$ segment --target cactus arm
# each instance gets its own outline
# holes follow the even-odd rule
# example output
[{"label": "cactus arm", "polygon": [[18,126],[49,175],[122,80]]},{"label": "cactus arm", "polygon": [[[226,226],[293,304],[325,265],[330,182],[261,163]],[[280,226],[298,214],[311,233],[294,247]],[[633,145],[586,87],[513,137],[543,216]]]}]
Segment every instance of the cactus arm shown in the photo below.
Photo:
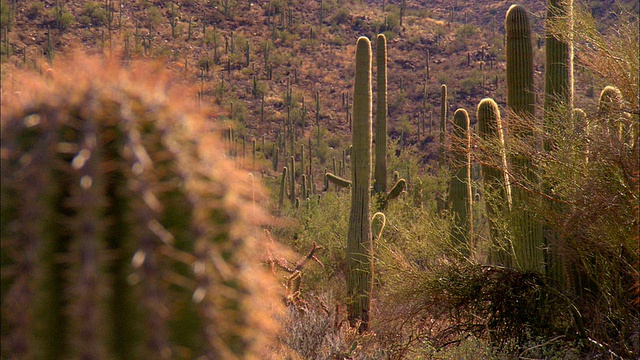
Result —
[{"label": "cactus arm", "polygon": [[352,182],[351,181],[338,176],[328,172],[325,175],[326,180],[340,187],[347,188],[351,188],[352,184]]}]

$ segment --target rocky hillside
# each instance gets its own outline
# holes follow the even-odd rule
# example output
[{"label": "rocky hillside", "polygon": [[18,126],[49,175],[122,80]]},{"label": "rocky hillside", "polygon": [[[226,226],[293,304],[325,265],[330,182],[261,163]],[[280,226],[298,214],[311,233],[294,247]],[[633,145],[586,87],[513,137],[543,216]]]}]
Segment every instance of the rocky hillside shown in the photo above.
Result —
[{"label": "rocky hillside", "polygon": [[[275,140],[289,111],[300,135],[312,139],[317,131],[315,125],[318,95],[320,108],[319,123],[326,150],[318,152],[323,162],[332,156],[333,148],[343,147],[349,135],[349,114],[355,41],[359,35],[372,38],[384,31],[389,41],[389,91],[390,133],[392,138],[417,144],[428,161],[434,132],[431,120],[438,116],[441,84],[448,85],[450,114],[460,106],[472,111],[483,97],[493,97],[503,106],[505,97],[503,34],[504,15],[512,1],[444,1],[270,0],[247,1],[233,0],[186,0],[88,1],[66,0],[28,1],[2,0],[2,61],[32,66],[41,59],[55,59],[58,54],[74,50],[112,54],[126,61],[136,58],[161,59],[168,66],[184,73],[184,81],[193,84],[203,104],[220,106],[225,119],[232,119],[237,135],[255,139]],[[543,27],[546,1],[530,0],[523,3],[531,13],[535,34],[534,58],[537,89],[543,89]],[[577,69],[577,105],[593,95],[593,80]],[[614,15],[619,6],[612,1],[594,1],[593,13],[604,20]],[[287,84],[290,84],[291,105],[287,107]],[[637,12],[637,2],[626,1],[628,7]],[[418,127],[422,122],[425,128],[419,135]],[[3,80],[11,75],[4,71]]]}]

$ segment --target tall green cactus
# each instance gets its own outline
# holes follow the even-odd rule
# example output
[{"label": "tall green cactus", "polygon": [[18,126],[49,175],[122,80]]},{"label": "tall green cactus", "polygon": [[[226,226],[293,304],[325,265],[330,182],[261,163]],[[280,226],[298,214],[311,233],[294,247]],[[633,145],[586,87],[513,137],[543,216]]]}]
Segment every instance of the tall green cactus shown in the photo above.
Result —
[{"label": "tall green cactus", "polygon": [[[562,39],[560,35],[554,34],[552,30],[553,24],[561,20],[572,22],[573,12],[573,0],[549,0],[547,9],[545,54],[546,58],[545,71],[545,79],[544,116],[546,126],[553,128],[552,123],[558,120],[558,113],[561,111],[568,115],[564,118],[570,119],[572,114],[573,102],[573,44]],[[547,151],[550,150],[551,144],[546,143],[545,147]]]},{"label": "tall green cactus", "polygon": [[293,204],[295,203],[296,195],[296,173],[295,158],[293,155],[290,157],[289,166],[289,170],[290,168],[289,175],[289,192],[291,203]]},{"label": "tall green cactus", "polygon": [[[65,60],[46,77],[16,73],[17,90],[30,89],[2,105],[1,237],[3,285],[2,300],[2,358],[116,358],[123,359],[214,358],[263,358],[261,348],[275,325],[270,308],[279,304],[279,296],[263,292],[276,284],[261,266],[256,253],[256,231],[247,215],[252,196],[234,182],[242,176],[220,152],[205,151],[200,146],[204,118],[157,70],[140,70],[134,77],[114,64],[94,59]],[[214,138],[207,146],[220,146]],[[264,306],[264,299],[271,299],[272,305]]]},{"label": "tall green cactus", "polygon": [[356,56],[356,65],[353,102],[353,128],[351,158],[352,156],[352,178],[351,205],[346,255],[347,263],[347,287],[349,299],[348,306],[348,318],[353,327],[359,322],[359,331],[366,331],[369,326],[370,317],[373,270],[372,254],[373,254],[370,213],[371,160],[372,126],[371,50],[370,39],[361,36],[357,41]]},{"label": "tall green cactus", "polygon": [[374,193],[379,193],[386,192],[387,182],[387,115],[388,111],[387,106],[387,42],[384,34],[379,34],[377,38],[377,93],[376,114],[375,153]]},{"label": "tall green cactus", "polygon": [[[445,149],[446,147],[446,125],[448,108],[447,95],[447,86],[442,83],[441,90],[440,122],[438,156],[439,167],[443,168],[446,167],[447,162]],[[447,196],[446,191],[441,192],[437,191],[436,196],[437,211],[440,215],[447,206]]]},{"label": "tall green cactus", "polygon": [[509,9],[506,15],[505,25],[506,39],[506,61],[507,83],[507,103],[509,110],[522,117],[532,118],[534,114],[535,98],[533,79],[533,63],[531,37],[531,30],[527,12],[523,6],[519,5],[512,5]]},{"label": "tall green cactus", "polygon": [[288,191],[287,190],[288,173],[288,169],[285,165],[282,170],[279,198],[279,206],[281,209],[284,205],[284,200],[286,197]]},{"label": "tall green cactus", "polygon": [[500,163],[492,166],[486,162],[481,162],[482,177],[484,186],[486,211],[490,229],[489,230],[492,246],[489,257],[491,262],[495,264],[507,266],[511,265],[510,257],[511,249],[501,241],[501,234],[498,228],[497,219],[507,213],[511,204],[511,190],[508,173],[503,130],[499,107],[493,99],[485,98],[477,106],[478,133],[480,137],[491,151],[497,151]]},{"label": "tall green cactus", "polygon": [[451,233],[451,239],[452,243],[463,255],[468,256],[472,254],[474,249],[473,238],[472,201],[471,190],[470,127],[469,117],[467,111],[463,109],[457,109],[454,114],[454,126],[452,134],[452,143],[456,149],[452,166],[458,169],[453,174],[450,182],[449,199],[451,204],[450,208],[453,217],[453,221]]},{"label": "tall green cactus", "polygon": [[447,86],[444,84],[442,84],[441,89],[441,103],[440,116],[439,151],[439,160],[442,167],[446,164],[445,154],[445,150],[446,144],[445,145],[446,137],[446,125],[448,109],[447,90]]},{"label": "tall green cactus", "polygon": [[[520,5],[512,5],[507,12],[505,21],[506,43],[507,103],[510,112],[525,122],[534,122],[535,99],[533,77],[533,65],[530,23],[525,8]],[[512,187],[513,209],[516,213],[517,222],[515,231],[514,248],[516,265],[523,270],[544,273],[544,242],[541,224],[536,220],[528,205],[530,198],[530,193],[521,186]],[[533,164],[527,156],[516,151],[511,160],[514,175],[519,176],[518,182],[525,186],[537,186],[538,181]],[[533,136],[531,131],[518,126],[512,130],[513,137],[524,140]]]}]

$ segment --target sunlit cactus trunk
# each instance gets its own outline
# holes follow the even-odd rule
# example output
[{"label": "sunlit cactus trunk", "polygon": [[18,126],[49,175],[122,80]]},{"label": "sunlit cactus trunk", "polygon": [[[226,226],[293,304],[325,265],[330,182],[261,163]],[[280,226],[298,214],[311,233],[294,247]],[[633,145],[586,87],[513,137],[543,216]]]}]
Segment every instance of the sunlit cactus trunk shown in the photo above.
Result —
[{"label": "sunlit cactus trunk", "polygon": [[[486,212],[489,223],[489,230],[492,246],[490,250],[489,259],[491,263],[506,266],[511,266],[511,244],[504,242],[498,224],[498,218],[507,214],[511,203],[511,191],[507,169],[507,165],[503,129],[498,104],[492,99],[486,98],[481,100],[477,107],[478,135],[492,150],[497,151],[500,162],[498,166],[482,162],[481,166],[485,197]],[[497,149],[493,148],[497,145]]]},{"label": "sunlit cactus trunk", "polygon": [[387,105],[387,43],[385,35],[379,34],[377,38],[377,94],[376,113],[375,156],[374,193],[386,192],[387,182],[387,114],[388,110]]},{"label": "sunlit cactus trunk", "polygon": [[[573,74],[573,43],[564,39],[572,32],[573,10],[573,0],[549,0],[547,9],[545,54],[546,58],[545,71],[545,80],[544,115],[545,123],[548,128],[556,121],[564,120],[568,122],[572,115],[574,89]],[[569,27],[561,27],[570,33],[568,34],[557,34],[552,28],[559,27],[558,22],[569,22]],[[552,144],[545,144],[546,150],[550,148]]]},{"label": "sunlit cactus trunk", "polygon": [[470,126],[468,112],[463,109],[458,109],[454,114],[454,127],[452,133],[452,144],[455,148],[453,159],[451,166],[456,169],[451,178],[450,183],[449,197],[451,206],[450,207],[453,218],[451,233],[451,239],[453,246],[457,248],[463,256],[469,256],[473,254],[474,246],[472,236],[473,232],[472,225],[471,169],[470,152],[470,134],[469,130]]},{"label": "sunlit cactus trunk", "polygon": [[366,331],[369,325],[370,315],[373,269],[372,255],[373,251],[370,218],[371,156],[372,124],[371,54],[371,42],[365,37],[360,37],[357,42],[356,55],[356,67],[353,102],[353,128],[351,156],[352,160],[352,180],[351,205],[347,243],[347,283],[349,300],[348,305],[348,317],[352,326],[358,326],[359,331]]},{"label": "sunlit cactus trunk", "polygon": [[[512,5],[507,12],[505,23],[506,41],[507,105],[510,112],[524,123],[535,122],[535,98],[533,78],[533,62],[530,24],[527,13],[524,7],[520,5]],[[514,235],[514,241],[515,265],[522,270],[544,273],[545,269],[544,258],[544,242],[541,223],[535,219],[535,215],[530,209],[531,194],[522,186],[537,187],[538,177],[530,158],[516,150],[511,158],[512,172],[522,184],[512,187],[513,204],[516,220]],[[514,138],[524,141],[531,138],[533,131],[518,126],[510,133]]]},{"label": "sunlit cactus trunk", "polygon": [[447,91],[447,86],[444,84],[442,84],[441,89],[441,98],[440,121],[439,144],[439,157],[440,165],[442,166],[446,165],[445,151],[446,143],[446,125],[448,108]]},{"label": "sunlit cactus trunk", "polygon": [[621,119],[624,115],[623,110],[623,99],[621,91],[617,88],[613,86],[606,86],[601,92],[599,97],[598,112],[598,124],[602,130],[601,133],[608,135],[610,140],[619,142],[623,139],[622,132],[623,132]]}]

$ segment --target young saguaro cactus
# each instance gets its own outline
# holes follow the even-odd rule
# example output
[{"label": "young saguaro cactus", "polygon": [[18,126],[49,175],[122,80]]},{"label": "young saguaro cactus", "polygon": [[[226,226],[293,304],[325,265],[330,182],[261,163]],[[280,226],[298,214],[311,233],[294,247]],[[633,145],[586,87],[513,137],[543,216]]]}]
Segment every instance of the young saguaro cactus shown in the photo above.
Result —
[{"label": "young saguaro cactus", "polygon": [[[506,41],[507,105],[511,113],[525,122],[534,121],[535,97],[534,93],[532,48],[530,23],[525,8],[520,5],[512,5],[507,12],[505,22]],[[514,247],[516,266],[523,270],[544,273],[544,242],[541,224],[534,219],[534,215],[528,208],[527,203],[530,199],[530,194],[521,186],[516,186],[512,188],[513,204],[513,209],[516,213],[517,223],[515,232]],[[523,185],[532,186],[537,186],[538,179],[533,165],[530,158],[516,151],[511,160],[513,173],[519,177],[518,181]],[[513,137],[523,141],[532,136],[532,132],[524,127],[517,127],[512,133]]]},{"label": "young saguaro cactus", "polygon": [[366,331],[369,325],[370,317],[373,270],[372,254],[373,254],[370,213],[371,160],[372,126],[371,41],[365,37],[360,37],[357,42],[356,53],[356,65],[353,102],[353,128],[351,158],[352,156],[352,176],[351,205],[346,255],[347,263],[347,287],[349,299],[348,306],[348,318],[353,327],[360,321],[359,331]]},{"label": "young saguaro cactus", "polygon": [[377,93],[376,114],[375,153],[374,193],[379,193],[386,192],[387,182],[387,115],[388,111],[387,102],[387,42],[384,34],[379,34],[377,38],[377,52],[376,56],[377,70]]},{"label": "young saguaro cactus", "polygon": [[473,231],[472,227],[473,223],[472,218],[471,173],[470,148],[470,123],[467,111],[463,109],[458,109],[454,114],[454,126],[452,134],[452,142],[456,149],[454,152],[454,161],[452,165],[457,168],[450,181],[449,199],[451,204],[450,208],[453,218],[453,227],[451,231],[451,239],[453,244],[463,255],[468,256],[472,254],[474,247],[472,235]]},{"label": "young saguaro cactus", "polygon": [[[85,359],[264,358],[265,342],[274,329],[280,297],[271,292],[277,284],[260,264],[256,243],[258,231],[252,218],[261,212],[252,207],[250,186],[237,179],[246,179],[222,153],[207,150],[221,143],[215,136],[209,137],[206,119],[162,71],[131,63],[130,71],[121,69],[115,62],[78,57],[63,61],[45,75],[15,72],[19,90],[3,88],[1,134],[1,211],[2,325],[2,358]],[[20,90],[20,96],[6,95]]]},{"label": "young saguaro cactus", "polygon": [[477,106],[478,134],[487,146],[486,151],[497,152],[499,159],[499,164],[491,164],[485,161],[481,162],[482,177],[484,186],[484,191],[487,195],[485,200],[487,216],[489,223],[489,232],[493,247],[490,254],[490,261],[495,264],[507,266],[511,265],[509,257],[511,250],[499,241],[501,235],[496,224],[496,219],[509,211],[511,203],[511,190],[508,173],[503,130],[499,107],[493,99],[485,98]]},{"label": "young saguaro cactus", "polygon": [[623,132],[621,119],[623,115],[623,99],[621,91],[617,87],[611,86],[606,86],[600,93],[598,109],[598,115],[605,133],[609,133],[615,135],[611,138],[621,141]]},{"label": "young saguaro cactus", "polygon": [[444,84],[442,84],[441,89],[441,103],[440,116],[439,151],[439,159],[441,166],[445,165],[445,152],[446,130],[446,125],[448,108],[447,91],[447,86]]}]

